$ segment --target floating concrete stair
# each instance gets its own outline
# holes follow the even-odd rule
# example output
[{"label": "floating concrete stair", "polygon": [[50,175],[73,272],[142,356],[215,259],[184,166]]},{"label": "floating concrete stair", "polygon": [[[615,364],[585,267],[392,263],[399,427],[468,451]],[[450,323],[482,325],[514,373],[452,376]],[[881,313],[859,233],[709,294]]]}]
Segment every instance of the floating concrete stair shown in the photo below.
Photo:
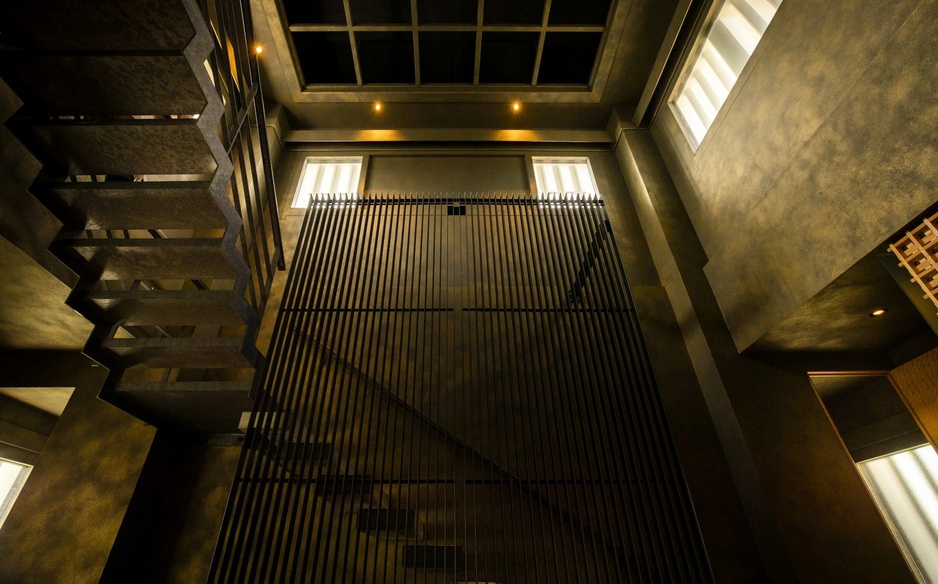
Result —
[{"label": "floating concrete stair", "polygon": [[338,495],[360,495],[370,493],[373,487],[373,481],[371,476],[367,475],[321,475],[316,481],[315,491],[318,496],[330,497]]},{"label": "floating concrete stair", "polygon": [[[100,396],[157,426],[221,433],[237,432],[241,413],[251,409],[258,369],[264,366],[255,342],[274,269],[283,267],[277,212],[265,133],[254,130],[245,139],[236,120],[264,120],[250,36],[225,37],[226,31],[245,30],[244,21],[206,23],[206,19],[243,19],[221,1],[203,7],[198,0],[140,0],[0,2],[0,21],[4,22],[0,74],[25,104],[6,124],[45,166],[30,190],[64,225],[50,248],[80,279],[67,302],[96,325],[84,352],[112,370]],[[236,158],[240,147],[250,148],[262,157]],[[263,257],[253,248],[261,239],[268,243]]]},{"label": "floating concrete stair", "polygon": [[71,224],[87,230],[150,229],[181,229],[197,227],[203,229],[225,229],[229,224],[209,193],[210,182],[205,181],[115,182],[72,182],[47,185],[42,190],[42,199],[50,205],[61,205],[57,215],[70,220]]},{"label": "floating concrete stair", "polygon": [[404,539],[408,537],[409,533],[414,531],[417,525],[417,516],[414,511],[406,509],[363,508],[358,511],[356,526],[358,530],[367,534],[379,535],[383,537],[387,536],[393,539]]}]

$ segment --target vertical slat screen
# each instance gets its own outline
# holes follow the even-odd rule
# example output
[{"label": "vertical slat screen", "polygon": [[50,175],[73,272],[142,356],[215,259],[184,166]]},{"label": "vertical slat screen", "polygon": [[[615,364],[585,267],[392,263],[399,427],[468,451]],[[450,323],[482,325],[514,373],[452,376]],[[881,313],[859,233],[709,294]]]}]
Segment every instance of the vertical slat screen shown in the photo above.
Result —
[{"label": "vertical slat screen", "polygon": [[681,470],[673,447],[602,199],[583,198],[545,203],[528,193],[445,196],[365,195],[353,203],[314,201],[307,214],[275,329],[265,383],[254,412],[213,564],[210,582],[497,582],[501,583],[712,582]]}]

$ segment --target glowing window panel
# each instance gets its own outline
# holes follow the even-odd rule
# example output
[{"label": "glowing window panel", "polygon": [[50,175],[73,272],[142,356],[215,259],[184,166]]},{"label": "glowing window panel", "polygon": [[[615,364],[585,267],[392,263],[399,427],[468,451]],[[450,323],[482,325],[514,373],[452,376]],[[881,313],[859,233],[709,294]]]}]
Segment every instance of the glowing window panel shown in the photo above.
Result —
[{"label": "glowing window panel", "polygon": [[32,467],[4,460],[0,460],[0,528],[6,519]]},{"label": "glowing window panel", "polygon": [[558,158],[534,157],[533,162],[536,186],[539,200],[557,201],[564,200],[591,199],[598,198],[599,192],[588,159],[584,157],[570,158]]},{"label": "glowing window panel", "polygon": [[777,11],[782,0],[725,0],[699,43],[697,55],[688,62],[689,71],[682,80],[670,103],[691,146],[695,150],[699,147],[744,68]]},{"label": "glowing window panel", "polygon": [[321,201],[357,201],[363,157],[307,157],[305,165],[292,204],[292,208],[305,208],[310,205],[310,200]]}]

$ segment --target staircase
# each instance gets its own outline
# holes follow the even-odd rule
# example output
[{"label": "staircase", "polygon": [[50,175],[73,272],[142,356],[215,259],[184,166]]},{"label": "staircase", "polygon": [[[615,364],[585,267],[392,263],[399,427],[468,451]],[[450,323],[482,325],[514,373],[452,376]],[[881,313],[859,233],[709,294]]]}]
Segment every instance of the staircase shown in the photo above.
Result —
[{"label": "staircase", "polygon": [[265,120],[248,3],[239,0],[97,1],[44,0],[0,3],[0,74],[25,104],[6,124],[44,166],[30,190],[64,225],[49,249],[80,277],[66,302],[95,325],[84,352],[111,370],[100,397],[157,426],[213,433],[236,433],[242,412],[250,410],[257,374],[265,361],[254,345],[273,277],[283,262],[274,184],[265,130]]}]

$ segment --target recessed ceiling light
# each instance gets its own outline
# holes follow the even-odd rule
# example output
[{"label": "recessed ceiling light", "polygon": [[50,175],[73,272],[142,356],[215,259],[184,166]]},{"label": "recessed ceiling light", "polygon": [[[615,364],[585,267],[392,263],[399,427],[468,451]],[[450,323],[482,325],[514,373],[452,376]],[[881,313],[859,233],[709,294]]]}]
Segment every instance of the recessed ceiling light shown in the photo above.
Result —
[{"label": "recessed ceiling light", "polygon": [[520,112],[521,107],[521,103],[517,101],[516,101],[512,103],[511,108],[514,113]]},{"label": "recessed ceiling light", "polygon": [[375,102],[373,107],[376,112],[380,112],[382,110],[383,106],[380,102]]},{"label": "recessed ceiling light", "polygon": [[255,46],[255,53],[259,55],[263,53],[263,47],[259,44]]},{"label": "recessed ceiling light", "polygon": [[869,314],[869,316],[874,317],[882,316],[888,312],[888,310],[883,308],[879,308],[874,310]]}]

